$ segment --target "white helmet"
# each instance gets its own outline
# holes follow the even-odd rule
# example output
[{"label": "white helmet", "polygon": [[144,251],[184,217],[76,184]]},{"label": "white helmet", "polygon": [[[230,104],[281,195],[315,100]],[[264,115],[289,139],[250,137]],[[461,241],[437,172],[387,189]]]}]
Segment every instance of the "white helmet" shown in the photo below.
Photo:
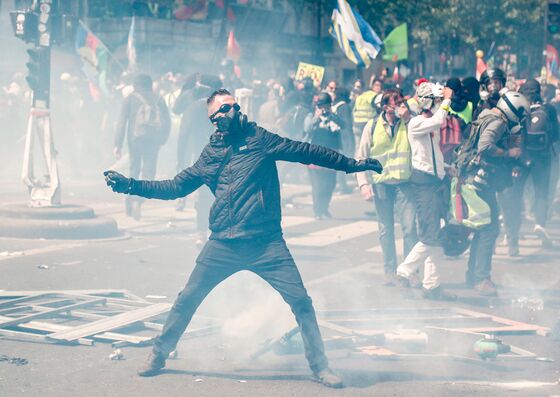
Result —
[{"label": "white helmet", "polygon": [[523,95],[517,92],[509,91],[501,95],[501,96],[496,106],[506,117],[510,122],[515,123],[520,123],[523,118],[527,117],[530,113],[530,104],[527,98]]}]

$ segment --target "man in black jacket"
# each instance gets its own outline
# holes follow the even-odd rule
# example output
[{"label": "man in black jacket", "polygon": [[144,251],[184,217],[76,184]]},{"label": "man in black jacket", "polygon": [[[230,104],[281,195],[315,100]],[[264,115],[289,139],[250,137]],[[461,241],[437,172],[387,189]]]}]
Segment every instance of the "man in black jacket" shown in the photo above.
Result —
[{"label": "man in black jacket", "polygon": [[106,183],[116,192],[142,196],[147,198],[174,199],[188,195],[203,185],[208,186],[216,198],[208,218],[212,235],[196,261],[196,265],[184,289],[177,298],[170,312],[161,335],[156,339],[153,350],[146,364],[139,372],[140,376],[155,376],[164,366],[169,353],[173,351],[199,305],[215,286],[238,271],[249,270],[260,276],[279,292],[284,300],[289,304],[299,326],[304,344],[306,357],[313,372],[313,379],[329,387],[342,387],[342,381],[329,368],[311,300],[307,293],[298,270],[282,236],[281,219],[280,190],[276,162],[280,160],[317,165],[347,172],[358,172],[367,170],[382,171],[380,163],[373,159],[358,161],[346,157],[330,149],[284,138],[269,132],[248,121],[240,111],[235,99],[227,90],[222,89],[213,93],[208,99],[208,115],[216,130],[194,165],[182,171],[172,180],[158,181],[146,181],[130,179],[113,171],[105,171]]}]

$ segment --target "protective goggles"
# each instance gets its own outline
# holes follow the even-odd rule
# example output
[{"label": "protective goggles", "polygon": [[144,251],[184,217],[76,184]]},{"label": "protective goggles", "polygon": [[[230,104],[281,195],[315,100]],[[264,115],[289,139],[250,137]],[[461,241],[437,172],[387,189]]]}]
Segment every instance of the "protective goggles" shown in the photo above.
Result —
[{"label": "protective goggles", "polygon": [[236,111],[240,111],[240,106],[236,103],[232,104],[224,104],[215,112],[211,115],[209,117],[210,121],[213,123],[217,122],[216,115],[221,114],[225,114],[229,112],[232,108]]}]

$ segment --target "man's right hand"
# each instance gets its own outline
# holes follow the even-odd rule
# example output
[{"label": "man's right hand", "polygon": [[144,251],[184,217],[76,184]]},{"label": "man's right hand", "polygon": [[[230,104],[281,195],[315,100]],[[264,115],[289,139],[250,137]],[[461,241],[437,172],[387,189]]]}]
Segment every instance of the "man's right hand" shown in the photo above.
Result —
[{"label": "man's right hand", "polygon": [[448,87],[444,87],[443,90],[443,98],[446,99],[451,99],[453,96],[453,91],[452,89]]},{"label": "man's right hand", "polygon": [[372,201],[374,196],[374,193],[371,185],[369,184],[365,184],[360,187],[360,191],[363,198],[367,201]]},{"label": "man's right hand", "polygon": [[106,184],[115,192],[120,193],[130,193],[130,187],[132,180],[117,172],[112,170],[108,170],[103,173],[105,177]]},{"label": "man's right hand", "polygon": [[345,172],[350,173],[369,171],[373,171],[379,174],[381,174],[383,170],[382,164],[376,159],[370,158],[366,158],[368,159],[355,161],[355,163]]}]

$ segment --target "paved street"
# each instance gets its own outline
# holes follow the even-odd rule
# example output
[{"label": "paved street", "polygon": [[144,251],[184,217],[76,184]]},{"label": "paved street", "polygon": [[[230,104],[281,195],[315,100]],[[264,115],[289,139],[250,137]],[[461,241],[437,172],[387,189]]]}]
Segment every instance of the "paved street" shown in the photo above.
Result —
[{"label": "paved street", "polygon": [[[19,366],[0,360],[0,396],[8,396],[199,396],[323,396],[328,395],[369,396],[374,395],[485,396],[492,395],[547,396],[560,395],[559,377],[560,346],[549,337],[530,335],[502,336],[505,342],[533,352],[539,359],[482,362],[473,354],[472,343],[478,336],[457,340],[444,333],[430,333],[429,349],[462,351],[462,359],[455,357],[414,356],[385,359],[365,356],[350,349],[327,350],[331,366],[342,375],[347,385],[344,390],[329,390],[308,380],[309,372],[303,355],[279,355],[269,352],[254,360],[249,357],[269,339],[279,337],[296,325],[289,308],[269,286],[252,274],[240,273],[220,285],[201,306],[194,320],[211,317],[223,325],[220,334],[182,339],[177,360],[168,360],[168,367],[160,377],[145,379],[135,376],[135,369],[145,360],[149,347],[123,347],[124,360],[109,360],[113,348],[107,343],[98,343],[94,346],[66,346],[0,338],[0,355],[28,359],[28,364]],[[447,260],[442,270],[444,285],[460,297],[457,303],[431,303],[418,299],[405,299],[396,288],[382,286],[383,272],[376,219],[365,212],[373,210],[372,204],[363,202],[357,191],[350,195],[336,195],[331,205],[332,220],[316,221],[312,216],[309,187],[286,184],[283,188],[285,236],[317,310],[459,307],[548,327],[554,326],[560,310],[560,223],[558,214],[551,222],[551,234],[557,239],[555,249],[543,250],[535,236],[527,230],[521,242],[521,257],[513,259],[506,256],[506,247],[498,246],[494,263],[494,278],[500,289],[498,298],[482,298],[464,287],[465,257]],[[193,268],[197,252],[193,200],[189,200],[184,212],[176,212],[174,202],[147,201],[141,222],[135,221],[123,215],[123,197],[110,193],[100,178],[83,182],[69,181],[63,185],[63,202],[90,206],[99,214],[114,217],[123,233],[122,237],[100,241],[84,240],[61,241],[0,238],[0,290],[37,290],[124,289],[153,302],[172,302]],[[1,203],[26,201],[24,186],[3,179],[0,183]],[[513,308],[512,301],[522,297],[543,299],[544,311]]]}]

